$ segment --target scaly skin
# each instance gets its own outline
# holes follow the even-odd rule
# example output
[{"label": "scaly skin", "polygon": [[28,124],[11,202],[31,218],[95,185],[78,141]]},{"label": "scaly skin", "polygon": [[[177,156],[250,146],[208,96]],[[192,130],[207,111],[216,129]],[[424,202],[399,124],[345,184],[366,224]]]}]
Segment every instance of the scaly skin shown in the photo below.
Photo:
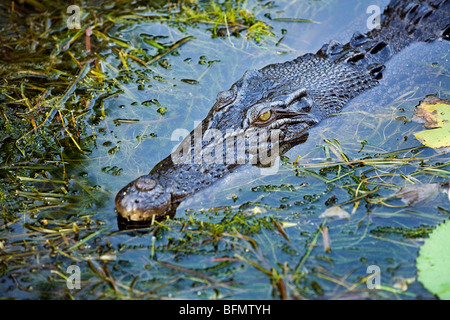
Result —
[{"label": "scaly skin", "polygon": [[[380,29],[375,29],[364,35],[356,33],[346,45],[333,41],[325,45],[315,54],[307,54],[288,62],[269,65],[257,71],[249,71],[228,90],[218,94],[217,101],[201,124],[183,141],[177,151],[156,165],[150,173],[131,182],[119,191],[115,200],[117,212],[128,221],[148,221],[152,219],[174,214],[176,208],[182,199],[210,185],[244,162],[267,166],[267,158],[261,157],[263,151],[270,151],[269,157],[286,152],[293,146],[305,141],[308,135],[307,130],[331,114],[338,112],[352,98],[378,84],[381,79],[385,63],[395,54],[413,42],[429,42],[439,39],[449,40],[450,28],[450,0],[435,0],[419,1],[393,0],[385,10]],[[260,140],[255,144],[250,143],[252,130],[260,130],[259,133],[276,134],[269,139]],[[223,140],[231,135],[237,137],[233,147],[228,147]],[[236,158],[237,150],[244,150],[240,158]],[[178,159],[185,157],[181,164]]]}]

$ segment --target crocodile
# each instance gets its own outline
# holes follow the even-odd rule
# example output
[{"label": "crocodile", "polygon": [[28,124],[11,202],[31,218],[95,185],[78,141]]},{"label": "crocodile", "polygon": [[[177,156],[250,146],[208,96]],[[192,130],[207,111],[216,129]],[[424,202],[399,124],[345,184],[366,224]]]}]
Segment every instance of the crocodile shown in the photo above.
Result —
[{"label": "crocodile", "polygon": [[148,175],[139,177],[125,186],[116,194],[115,203],[119,218],[132,222],[144,222],[174,214],[177,207],[183,199],[211,185],[246,162],[263,167],[272,165],[274,157],[305,141],[308,136],[308,129],[316,125],[322,120],[339,111],[352,99],[380,83],[386,62],[403,49],[415,42],[450,41],[450,0],[391,0],[381,16],[379,26],[364,34],[356,32],[346,45],[335,41],[324,44],[317,53],[307,53],[291,61],[269,65],[259,70],[249,70],[228,90],[218,93],[216,101],[204,120],[183,140],[174,152],[155,166]]}]

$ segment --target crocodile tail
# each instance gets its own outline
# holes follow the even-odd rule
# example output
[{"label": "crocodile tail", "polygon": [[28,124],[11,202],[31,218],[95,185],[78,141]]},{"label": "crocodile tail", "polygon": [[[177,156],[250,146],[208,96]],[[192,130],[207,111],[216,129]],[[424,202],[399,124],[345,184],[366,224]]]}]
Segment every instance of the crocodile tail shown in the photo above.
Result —
[{"label": "crocodile tail", "polygon": [[450,40],[450,0],[392,0],[384,12],[380,29],[375,29],[367,35],[381,42],[389,42],[392,50],[394,54],[413,42],[430,42],[439,39]]},{"label": "crocodile tail", "polygon": [[344,45],[335,41],[325,44],[317,53],[318,56],[332,61],[337,64],[341,63],[345,63],[368,70],[374,80],[381,79],[385,63],[394,55],[404,48],[414,42],[429,42],[439,39],[450,40],[450,0],[392,0],[383,13],[380,27],[376,28],[365,34],[355,33],[349,43]]}]

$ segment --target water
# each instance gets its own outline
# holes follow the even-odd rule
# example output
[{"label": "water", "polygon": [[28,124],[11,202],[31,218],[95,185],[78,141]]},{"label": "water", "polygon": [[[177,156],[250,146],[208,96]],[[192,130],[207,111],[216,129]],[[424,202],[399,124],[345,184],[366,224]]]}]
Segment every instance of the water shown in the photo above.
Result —
[{"label": "water", "polygon": [[[88,157],[69,167],[77,188],[96,186],[101,200],[84,202],[78,199],[70,209],[81,222],[87,215],[95,224],[67,246],[59,239],[51,254],[44,250],[36,263],[37,272],[27,277],[18,267],[0,282],[0,291],[7,297],[57,298],[57,292],[83,299],[132,297],[151,298],[169,298],[278,299],[283,295],[269,274],[281,274],[289,297],[325,298],[434,298],[416,279],[415,259],[424,238],[405,236],[402,232],[438,225],[449,215],[438,208],[448,208],[448,198],[439,194],[432,204],[420,204],[416,207],[402,207],[399,200],[375,202],[391,195],[408,182],[401,178],[419,170],[418,164],[352,167],[336,164],[320,171],[312,164],[326,162],[329,157],[338,163],[338,156],[323,139],[336,139],[349,159],[371,158],[399,150],[398,158],[421,157],[428,164],[448,162],[448,155],[440,156],[430,149],[410,149],[421,145],[412,136],[423,125],[401,120],[411,118],[414,106],[427,94],[448,95],[448,43],[420,44],[406,50],[389,62],[381,85],[354,100],[339,115],[329,119],[312,129],[308,141],[288,151],[278,174],[261,177],[259,168],[246,166],[196,195],[182,202],[173,220],[163,221],[161,225],[137,231],[119,231],[114,208],[114,197],[118,190],[130,181],[148,172],[160,161],[168,156],[177,142],[170,139],[175,129],[191,129],[208,114],[219,91],[229,88],[247,70],[289,60],[308,52],[315,52],[325,43],[333,39],[346,43],[356,31],[367,32],[367,1],[279,1],[272,7],[257,1],[244,2],[248,9],[254,9],[256,18],[270,22],[274,36],[260,43],[238,36],[211,38],[208,24],[181,29],[175,24],[152,22],[114,25],[108,32],[110,36],[129,41],[131,46],[150,55],[157,54],[157,49],[143,40],[147,37],[170,45],[188,36],[193,38],[148,68],[130,60],[127,73],[117,54],[101,62],[103,72],[117,80],[118,94],[103,100],[98,99],[87,115],[88,130],[96,137],[96,145]],[[349,219],[326,219],[332,251],[325,253],[323,236],[318,227],[325,221],[320,215],[333,204],[342,204],[352,199],[350,185],[357,187],[363,173],[368,176],[376,176],[366,192],[379,185],[380,189],[369,202],[343,204],[343,208],[352,213]],[[69,291],[54,271],[64,274],[70,263],[81,268],[81,289]],[[366,284],[367,268],[374,265],[380,268],[383,290],[369,290]],[[445,177],[417,173],[415,182],[426,183],[445,181]],[[267,13],[273,18],[307,18],[321,23],[299,23],[268,20]],[[58,247],[67,248],[93,234],[84,245],[69,251],[69,256],[56,253]],[[29,231],[24,240],[41,244],[47,236]],[[387,1],[369,1],[383,8]],[[18,236],[28,232],[22,228],[15,227]],[[196,85],[182,79],[198,80]],[[414,82],[409,81],[413,72],[416,76]],[[298,158],[299,167],[291,164]],[[13,241],[20,247],[20,238]],[[307,251],[312,243],[315,249]]]}]

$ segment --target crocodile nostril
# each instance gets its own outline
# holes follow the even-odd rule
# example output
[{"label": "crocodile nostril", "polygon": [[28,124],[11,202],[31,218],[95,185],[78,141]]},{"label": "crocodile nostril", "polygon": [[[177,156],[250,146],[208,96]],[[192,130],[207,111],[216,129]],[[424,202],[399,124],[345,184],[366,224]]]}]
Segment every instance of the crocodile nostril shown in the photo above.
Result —
[{"label": "crocodile nostril", "polygon": [[135,185],[138,190],[145,191],[150,191],[155,188],[156,184],[155,180],[147,177],[142,177],[138,179],[137,179],[135,183]]}]

